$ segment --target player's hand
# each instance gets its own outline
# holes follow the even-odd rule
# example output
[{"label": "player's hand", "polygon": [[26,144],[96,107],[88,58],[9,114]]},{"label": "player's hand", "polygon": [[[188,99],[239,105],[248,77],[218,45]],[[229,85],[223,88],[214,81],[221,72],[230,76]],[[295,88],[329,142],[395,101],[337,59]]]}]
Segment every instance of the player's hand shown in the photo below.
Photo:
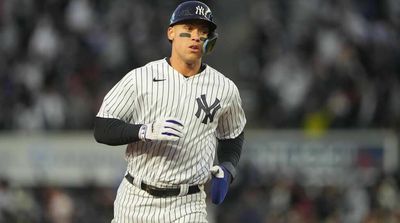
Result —
[{"label": "player's hand", "polygon": [[212,203],[216,204],[218,205],[222,203],[228,191],[232,176],[226,168],[222,166],[216,165],[211,168],[212,179],[211,186],[211,195]]},{"label": "player's hand", "polygon": [[142,125],[142,126],[139,131],[139,138],[144,141],[160,140],[169,141],[176,141],[183,137],[184,132],[183,134],[184,127],[181,121],[175,118],[172,118],[169,117],[165,118],[160,118],[151,123]]}]

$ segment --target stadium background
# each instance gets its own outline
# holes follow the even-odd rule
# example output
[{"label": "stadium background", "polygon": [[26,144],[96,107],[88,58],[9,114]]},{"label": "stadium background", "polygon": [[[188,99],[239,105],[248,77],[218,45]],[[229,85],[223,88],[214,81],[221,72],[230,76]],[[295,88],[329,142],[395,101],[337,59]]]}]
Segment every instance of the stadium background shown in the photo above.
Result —
[{"label": "stadium background", "polygon": [[[248,121],[245,147],[238,180],[233,184],[225,203],[218,208],[209,204],[209,222],[400,222],[400,176],[398,166],[398,144],[400,117],[400,2],[395,0],[334,1],[312,0],[267,0],[231,1],[209,0],[207,4],[213,9],[220,37],[214,53],[205,60],[235,81],[240,90]],[[105,93],[129,70],[169,54],[169,44],[164,35],[170,14],[179,1],[97,0],[0,0],[0,222],[109,222],[112,216],[112,205],[119,179],[123,173],[123,148],[111,148],[96,144],[91,134],[94,117]]]}]

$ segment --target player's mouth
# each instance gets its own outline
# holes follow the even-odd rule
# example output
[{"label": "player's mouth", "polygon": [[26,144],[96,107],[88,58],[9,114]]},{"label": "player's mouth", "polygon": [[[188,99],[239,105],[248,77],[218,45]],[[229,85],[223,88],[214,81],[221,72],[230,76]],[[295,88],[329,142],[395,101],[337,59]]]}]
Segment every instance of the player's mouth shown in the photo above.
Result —
[{"label": "player's mouth", "polygon": [[200,46],[198,45],[193,45],[189,46],[190,49],[195,52],[199,52],[200,50]]}]

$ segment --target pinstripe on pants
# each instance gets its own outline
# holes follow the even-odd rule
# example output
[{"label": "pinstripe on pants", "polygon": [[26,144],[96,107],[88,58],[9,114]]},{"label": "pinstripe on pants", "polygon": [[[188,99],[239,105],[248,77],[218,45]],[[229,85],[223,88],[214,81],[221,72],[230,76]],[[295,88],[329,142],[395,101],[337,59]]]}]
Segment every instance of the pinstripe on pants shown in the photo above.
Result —
[{"label": "pinstripe on pants", "polygon": [[124,178],[119,186],[116,199],[114,203],[114,218],[111,223],[165,223],[169,222],[174,223],[186,223],[190,222],[203,223],[207,223],[206,216],[207,216],[205,199],[206,195],[203,189],[199,193],[191,194],[191,195],[162,198],[158,198],[153,196],[131,184]]}]

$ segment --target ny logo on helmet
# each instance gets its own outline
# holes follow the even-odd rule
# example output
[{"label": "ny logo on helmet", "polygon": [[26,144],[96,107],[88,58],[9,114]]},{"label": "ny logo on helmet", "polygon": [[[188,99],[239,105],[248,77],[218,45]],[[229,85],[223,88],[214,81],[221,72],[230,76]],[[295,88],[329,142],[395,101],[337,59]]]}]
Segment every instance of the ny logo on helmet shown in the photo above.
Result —
[{"label": "ny logo on helmet", "polygon": [[196,7],[196,14],[203,16],[206,16],[206,14],[203,7],[199,5],[199,6]]},{"label": "ny logo on helmet", "polygon": [[217,111],[221,108],[220,103],[220,101],[217,97],[214,102],[211,106],[208,106],[208,104],[206,100],[206,95],[204,94],[197,98],[196,99],[198,105],[198,109],[195,115],[198,118],[200,118],[201,111],[203,111],[205,112],[205,116],[202,121],[202,123],[207,124],[207,120],[209,120],[210,123],[213,122],[214,117]]}]

